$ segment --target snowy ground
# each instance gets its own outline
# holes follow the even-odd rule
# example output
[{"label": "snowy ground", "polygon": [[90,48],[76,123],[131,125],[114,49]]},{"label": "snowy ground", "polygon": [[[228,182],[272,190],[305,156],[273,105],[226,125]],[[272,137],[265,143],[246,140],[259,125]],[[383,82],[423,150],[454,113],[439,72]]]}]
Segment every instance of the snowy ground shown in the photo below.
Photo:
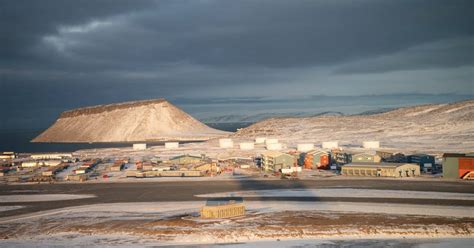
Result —
[{"label": "snowy ground", "polygon": [[80,199],[96,197],[93,195],[86,195],[64,194],[27,194],[25,195],[0,195],[0,202],[6,203],[9,202],[33,202],[54,201],[58,201],[69,200]]},{"label": "snowy ground", "polygon": [[228,197],[232,196],[239,197],[345,197],[368,198],[378,198],[417,199],[438,199],[461,200],[474,200],[474,194],[464,193],[433,192],[417,191],[386,190],[365,189],[343,188],[329,188],[327,189],[289,189],[267,190],[243,191],[196,195],[199,197]]},{"label": "snowy ground", "polygon": [[7,211],[9,211],[23,208],[23,206],[0,206],[0,212]]},{"label": "snowy ground", "polygon": [[[0,222],[0,247],[18,247],[35,245],[40,247],[61,246],[133,246],[156,245],[181,245],[219,243],[245,243],[236,245],[246,247],[257,247],[274,244],[291,246],[295,243],[305,244],[323,240],[339,239],[345,240],[374,239],[435,238],[462,237],[472,241],[474,228],[474,207],[430,206],[425,205],[336,202],[254,201],[246,201],[246,216],[229,219],[211,220],[204,220],[197,217],[199,208],[205,204],[204,200],[190,202],[159,202],[98,204],[66,208],[12,218]],[[456,239],[453,244],[465,244],[466,241],[460,241]],[[425,241],[421,244],[433,245],[433,241]],[[445,244],[443,240],[435,243]]]},{"label": "snowy ground", "polygon": [[126,238],[122,235],[110,235],[78,236],[65,234],[63,235],[44,235],[41,239],[9,240],[0,241],[0,247],[12,247],[16,248],[27,247],[90,247],[94,246],[103,247],[142,247],[146,246],[181,247],[209,248],[214,247],[243,248],[263,248],[286,247],[298,248],[307,247],[319,247],[323,248],[334,247],[355,247],[359,248],[370,247],[415,248],[444,248],[448,247],[465,248],[472,248],[473,238],[432,238],[424,239],[410,238],[392,239],[388,238],[366,239],[309,239],[287,240],[273,240],[250,242],[241,242],[221,244],[190,244],[192,245],[181,244],[177,245],[150,240],[145,240],[137,238]]}]

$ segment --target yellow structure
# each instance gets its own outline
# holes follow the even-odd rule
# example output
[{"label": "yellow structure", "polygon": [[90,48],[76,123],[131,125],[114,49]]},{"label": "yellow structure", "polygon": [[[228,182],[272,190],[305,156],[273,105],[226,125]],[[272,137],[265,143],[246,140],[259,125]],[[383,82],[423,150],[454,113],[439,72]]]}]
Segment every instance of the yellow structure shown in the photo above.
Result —
[{"label": "yellow structure", "polygon": [[207,205],[201,208],[200,215],[201,213],[201,218],[229,218],[234,217],[241,216],[245,215],[245,207],[243,203],[237,203],[230,201],[228,204],[220,205],[209,206]]},{"label": "yellow structure", "polygon": [[182,155],[170,158],[169,161],[170,162],[176,164],[188,164],[199,163],[205,160],[206,159],[204,155],[198,156],[191,155],[187,154],[183,155]]},{"label": "yellow structure", "polygon": [[16,157],[14,152],[3,152],[1,153],[0,154],[0,160],[5,160],[9,159],[10,160],[15,158]]},{"label": "yellow structure", "polygon": [[362,176],[385,177],[414,177],[420,175],[420,169],[419,165],[406,163],[353,163],[342,166],[341,175],[354,176]]},{"label": "yellow structure", "polygon": [[24,168],[28,168],[35,167],[39,166],[39,163],[36,161],[24,161],[26,162],[22,162],[21,167]]},{"label": "yellow structure", "polygon": [[203,172],[218,172],[220,168],[218,167],[216,163],[212,162],[206,162],[204,163],[198,164],[192,167],[194,168],[191,169],[196,170]]}]

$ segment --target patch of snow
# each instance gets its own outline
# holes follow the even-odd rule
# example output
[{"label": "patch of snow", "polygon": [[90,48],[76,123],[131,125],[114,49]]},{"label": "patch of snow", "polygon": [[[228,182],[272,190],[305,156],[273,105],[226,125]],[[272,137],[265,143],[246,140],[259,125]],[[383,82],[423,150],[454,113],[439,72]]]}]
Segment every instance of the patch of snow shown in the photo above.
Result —
[{"label": "patch of snow", "polygon": [[423,114],[428,113],[446,105],[447,104],[440,104],[440,105],[420,111],[406,114],[405,116],[410,117],[417,116]]},{"label": "patch of snow", "polygon": [[[247,210],[262,213],[289,211],[324,211],[362,213],[398,214],[405,215],[422,215],[452,217],[474,217],[474,207],[462,206],[447,206],[408,204],[367,203],[345,202],[309,202],[287,201],[244,201]],[[196,213],[200,208],[205,205],[205,201],[186,201],[184,202],[157,202],[123,203],[96,204],[65,208],[54,210],[39,212],[24,216],[12,217],[2,221],[0,223],[23,221],[40,217],[54,216],[56,218],[69,218],[72,216],[79,218],[103,217],[105,216],[114,217],[127,216],[130,214],[160,214],[161,217],[166,217],[179,215]]]},{"label": "patch of snow", "polygon": [[215,193],[197,195],[195,196],[204,198],[211,197],[228,197],[232,196],[237,197],[339,197],[362,198],[386,198],[409,199],[438,199],[461,200],[474,200],[474,194],[466,193],[431,192],[421,191],[386,190],[365,189],[345,188],[333,188],[329,189],[289,189],[267,190],[244,191]]},{"label": "patch of snow", "polygon": [[6,203],[9,202],[32,202],[53,201],[57,201],[70,200],[97,197],[94,195],[89,195],[83,194],[85,195],[69,194],[32,194],[30,195],[0,195],[0,202]]},{"label": "patch of snow", "polygon": [[457,111],[465,108],[472,107],[474,106],[474,105],[470,104],[471,105],[466,105],[455,108],[450,109],[444,112],[445,113],[449,113]]},{"label": "patch of snow", "polygon": [[0,212],[9,211],[19,209],[24,208],[24,206],[0,206]]}]

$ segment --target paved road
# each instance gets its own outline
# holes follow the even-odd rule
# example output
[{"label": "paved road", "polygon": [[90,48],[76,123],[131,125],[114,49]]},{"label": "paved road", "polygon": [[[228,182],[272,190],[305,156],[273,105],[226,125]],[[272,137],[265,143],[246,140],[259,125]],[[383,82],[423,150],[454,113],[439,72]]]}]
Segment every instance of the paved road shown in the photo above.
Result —
[{"label": "paved road", "polygon": [[[57,184],[23,185],[0,185],[0,195],[15,194],[95,194],[97,198],[92,198],[62,201],[48,202],[16,203],[0,203],[0,206],[17,205],[27,206],[26,208],[10,211],[0,212],[0,217],[3,217],[65,207],[89,204],[127,202],[150,202],[203,200],[194,196],[199,194],[246,190],[279,189],[310,188],[322,188],[341,187],[370,189],[401,190],[470,193],[474,193],[474,183],[459,181],[417,181],[382,179],[348,179],[344,180],[313,180],[307,181],[299,180],[295,181],[281,180],[253,180],[231,181],[203,181],[159,182],[111,183]],[[332,197],[320,198],[322,197],[273,198],[257,199],[261,200],[287,200],[310,201],[335,201],[368,202],[404,203],[445,205],[456,206],[474,206],[474,201],[462,200],[432,200],[410,199],[372,198],[343,198],[336,196]]]}]

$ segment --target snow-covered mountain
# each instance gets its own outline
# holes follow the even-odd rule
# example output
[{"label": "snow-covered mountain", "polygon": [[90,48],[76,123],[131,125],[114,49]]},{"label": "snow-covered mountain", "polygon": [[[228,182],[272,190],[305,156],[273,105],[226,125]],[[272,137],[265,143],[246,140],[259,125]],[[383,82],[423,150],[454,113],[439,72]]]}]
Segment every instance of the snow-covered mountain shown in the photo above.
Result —
[{"label": "snow-covered mountain", "polygon": [[450,104],[433,104],[405,107],[390,111],[371,115],[331,116],[279,118],[272,118],[261,121],[238,131],[234,137],[247,138],[260,136],[267,137],[277,137],[291,146],[301,142],[310,142],[319,143],[323,141],[338,140],[342,145],[353,146],[360,145],[362,141],[373,140],[381,141],[382,146],[405,150],[436,151],[474,152],[474,99]]},{"label": "snow-covered mountain", "polygon": [[202,123],[164,99],[137,101],[106,105],[101,105],[76,109],[64,112],[60,116],[53,125],[33,140],[32,142],[120,142],[143,141],[186,140],[203,140],[229,134],[226,132],[211,128]]}]

